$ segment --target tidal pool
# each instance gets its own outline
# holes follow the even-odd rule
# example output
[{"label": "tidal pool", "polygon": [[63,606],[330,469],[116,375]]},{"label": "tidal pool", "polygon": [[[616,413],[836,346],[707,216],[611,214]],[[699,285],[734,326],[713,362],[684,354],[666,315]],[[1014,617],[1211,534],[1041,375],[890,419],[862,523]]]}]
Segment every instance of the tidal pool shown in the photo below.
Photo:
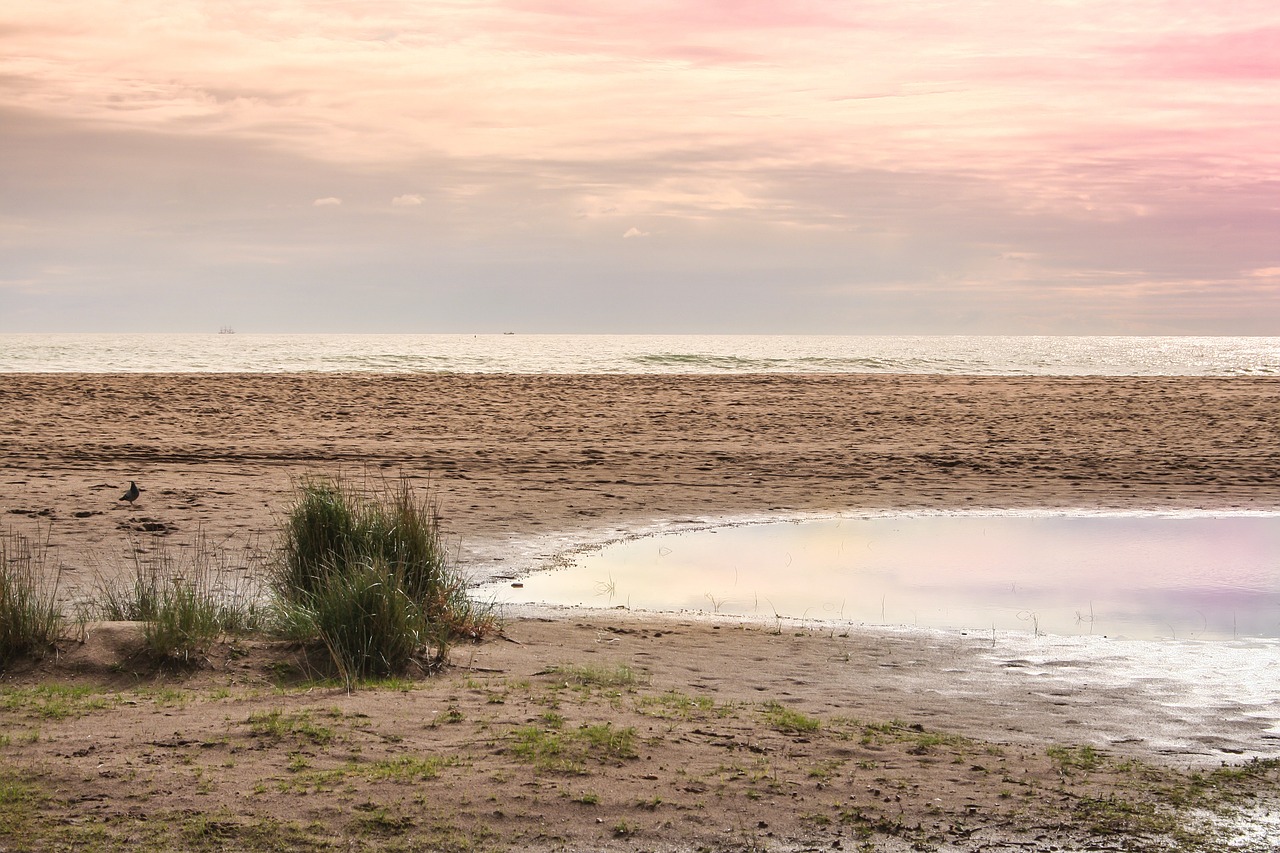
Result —
[{"label": "tidal pool", "polygon": [[703,612],[763,618],[816,618],[863,624],[1137,638],[1224,639],[1280,636],[1280,516],[1157,516],[1153,515],[1023,516],[926,515],[861,518],[738,526],[637,539],[579,556],[569,568],[533,573],[518,582],[490,585],[481,592],[500,602]]}]

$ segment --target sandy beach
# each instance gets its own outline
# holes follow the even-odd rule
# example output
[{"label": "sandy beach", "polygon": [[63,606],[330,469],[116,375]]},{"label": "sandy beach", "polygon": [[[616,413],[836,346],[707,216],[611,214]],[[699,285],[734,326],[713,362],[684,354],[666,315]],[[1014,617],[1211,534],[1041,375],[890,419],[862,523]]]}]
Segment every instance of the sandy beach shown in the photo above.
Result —
[{"label": "sandy beach", "polygon": [[[195,697],[173,707],[146,698],[52,724],[21,708],[3,712],[7,772],[45,766],[52,804],[90,796],[91,813],[145,837],[119,793],[122,778],[176,813],[225,811],[236,828],[289,819],[320,824],[359,846],[441,849],[829,849],[1050,850],[1152,835],[1152,824],[1118,824],[1109,833],[1082,804],[1105,801],[1163,808],[1157,776],[1280,754],[1280,658],[1274,645],[1121,644],[792,624],[766,626],[620,611],[512,613],[503,638],[454,650],[452,671],[402,692],[313,690],[265,696],[279,680],[270,643],[230,644],[181,682]],[[651,529],[809,514],[928,509],[1280,510],[1280,378],[1033,378],[912,376],[58,375],[0,375],[0,516],[7,526],[48,539],[71,591],[139,547],[181,543],[200,533],[229,547],[269,543],[298,477],[340,474],[353,480],[403,474],[433,490],[463,567],[478,577],[538,570],[566,551]],[[12,691],[53,680],[105,684],[114,690],[172,682],[174,675],[118,666],[136,638],[123,628],[100,631],[51,660],[6,676]],[[642,746],[568,771],[540,769],[511,757],[520,728],[547,724],[553,712],[569,727],[634,727]],[[382,779],[355,771],[301,807],[289,779],[404,754],[459,755],[467,773],[441,766],[428,810]],[[271,707],[301,721],[332,713],[343,747],[309,741],[293,729],[267,750],[247,720]],[[1085,769],[1046,749],[1096,750],[1110,762]],[[812,730],[779,724],[775,705],[821,722]],[[580,676],[586,665],[631,671],[635,680]],[[1249,842],[1264,819],[1256,808],[1233,833]],[[1157,769],[1144,781],[1118,763],[1133,759]],[[132,479],[144,490],[134,506],[117,499]],[[447,818],[467,847],[440,839]],[[205,781],[191,782],[191,756]],[[18,744],[33,725],[42,736]],[[307,769],[286,766],[301,753]]]},{"label": "sandy beach", "polygon": [[[1050,508],[1272,510],[1280,505],[1280,378],[1027,378],[851,375],[828,376],[158,375],[9,375],[0,376],[4,445],[2,510],[8,520],[41,519],[69,563],[82,551],[119,550],[126,531],[190,535],[201,529],[214,540],[269,536],[299,476],[340,474],[356,480],[403,473],[435,489],[447,529],[460,539],[465,562],[479,569],[490,560],[535,569],[539,556],[504,546],[542,534],[586,542],[661,522],[867,510]],[[132,479],[145,490],[133,508],[118,499]]]}]

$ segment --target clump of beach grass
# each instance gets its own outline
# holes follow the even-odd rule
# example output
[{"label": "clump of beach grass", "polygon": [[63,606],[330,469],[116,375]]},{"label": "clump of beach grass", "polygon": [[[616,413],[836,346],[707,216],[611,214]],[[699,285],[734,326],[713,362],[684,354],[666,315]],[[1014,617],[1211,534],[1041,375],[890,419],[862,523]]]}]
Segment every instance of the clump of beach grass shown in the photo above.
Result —
[{"label": "clump of beach grass", "polygon": [[0,665],[5,665],[19,656],[37,653],[52,648],[59,635],[62,621],[61,611],[56,602],[57,578],[50,584],[47,577],[48,555],[47,543],[41,544],[20,533],[10,530],[0,536]]},{"label": "clump of beach grass", "polygon": [[173,583],[162,588],[152,617],[144,621],[143,636],[147,649],[158,658],[189,662],[205,652],[216,640],[220,633],[216,604],[210,600],[196,584],[176,578]]},{"label": "clump of beach grass", "polygon": [[201,532],[189,546],[176,548],[158,541],[150,551],[135,545],[132,550],[133,571],[124,577],[99,581],[95,602],[88,616],[114,621],[142,621],[145,649],[158,659],[190,663],[205,653],[223,634],[259,631],[266,625],[267,612],[260,602],[259,589],[247,579],[245,563],[258,559],[251,554],[235,552],[210,542]]},{"label": "clump of beach grass", "polygon": [[402,477],[393,484],[385,481],[372,491],[359,491],[335,478],[314,478],[301,481],[284,526],[278,561],[271,574],[287,631],[299,639],[319,639],[341,677],[349,684],[403,672],[416,660],[431,669],[442,664],[453,641],[462,637],[478,638],[494,627],[493,614],[467,597],[465,580],[451,564],[442,538],[436,505]]}]

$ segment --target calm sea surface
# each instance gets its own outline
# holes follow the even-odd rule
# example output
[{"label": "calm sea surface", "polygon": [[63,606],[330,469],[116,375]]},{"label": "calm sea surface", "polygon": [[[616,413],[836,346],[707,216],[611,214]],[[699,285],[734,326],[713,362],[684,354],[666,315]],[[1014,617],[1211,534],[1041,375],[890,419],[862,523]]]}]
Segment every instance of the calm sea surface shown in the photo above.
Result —
[{"label": "calm sea surface", "polygon": [[350,372],[415,373],[419,372],[605,374],[701,373],[898,373],[984,375],[1280,375],[1280,337],[1090,337],[930,336],[572,335],[4,334],[0,336],[0,372]]}]

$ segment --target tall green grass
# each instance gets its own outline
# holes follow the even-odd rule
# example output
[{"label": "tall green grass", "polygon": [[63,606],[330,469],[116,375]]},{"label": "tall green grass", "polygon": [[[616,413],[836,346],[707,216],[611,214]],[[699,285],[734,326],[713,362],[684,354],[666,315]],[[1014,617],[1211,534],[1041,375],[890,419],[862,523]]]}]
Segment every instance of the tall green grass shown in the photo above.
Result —
[{"label": "tall green grass", "polygon": [[374,490],[359,491],[334,478],[314,478],[301,482],[287,518],[272,581],[287,622],[295,634],[313,635],[328,651],[335,668],[347,683],[401,673],[416,661],[430,668],[443,664],[450,644],[461,636],[480,637],[494,626],[492,614],[467,597],[464,578],[453,568],[442,539],[436,505],[401,478],[394,483],[382,482]]},{"label": "tall green grass", "polygon": [[52,647],[61,629],[61,611],[56,602],[57,580],[48,581],[48,550],[46,545],[34,543],[27,537],[12,530],[0,535],[0,665],[5,665],[18,656],[40,652]]},{"label": "tall green grass", "polygon": [[371,492],[359,492],[335,479],[322,478],[304,481],[287,521],[283,552],[286,589],[309,593],[316,591],[335,562],[373,560],[398,570],[406,593],[415,600],[426,601],[437,597],[450,581],[447,550],[443,544],[436,505],[424,496],[417,494],[406,479],[381,483]]},{"label": "tall green grass", "polygon": [[143,636],[146,647],[155,657],[188,663],[207,652],[222,632],[217,603],[197,583],[178,578],[161,587],[152,615],[144,621]]},{"label": "tall green grass", "polygon": [[[402,478],[360,492],[330,477],[303,481],[282,525],[279,550],[266,561],[258,551],[233,551],[198,534],[194,541],[175,547],[155,538],[145,547],[132,545],[132,570],[116,570],[99,577],[94,597],[77,608],[78,620],[142,621],[145,649],[158,659],[191,662],[200,659],[223,634],[251,632],[274,626],[287,636],[322,645],[340,676],[349,683],[397,675],[416,664],[429,671],[442,665],[452,644],[463,638],[481,638],[497,625],[492,609],[476,603],[467,594],[465,579],[452,565],[441,535],[436,505]],[[46,590],[45,552],[17,533],[0,538],[0,666],[15,657],[53,646],[63,618],[56,602],[56,585]],[[255,577],[254,569],[266,566],[266,581]]]},{"label": "tall green grass", "polygon": [[432,623],[424,608],[406,593],[403,576],[386,563],[353,561],[333,570],[309,599],[307,609],[315,630],[340,675],[347,684],[402,673],[414,658],[435,645],[436,662],[441,661],[448,647],[448,637]]},{"label": "tall green grass", "polygon": [[150,550],[132,547],[132,572],[112,572],[110,580],[99,580],[95,600],[85,617],[142,622],[145,647],[156,658],[190,662],[202,655],[225,633],[244,633],[264,628],[268,614],[260,599],[260,590],[248,577],[249,565],[258,561],[253,555],[232,551],[209,542],[201,532],[187,547],[175,547],[157,541]]}]

